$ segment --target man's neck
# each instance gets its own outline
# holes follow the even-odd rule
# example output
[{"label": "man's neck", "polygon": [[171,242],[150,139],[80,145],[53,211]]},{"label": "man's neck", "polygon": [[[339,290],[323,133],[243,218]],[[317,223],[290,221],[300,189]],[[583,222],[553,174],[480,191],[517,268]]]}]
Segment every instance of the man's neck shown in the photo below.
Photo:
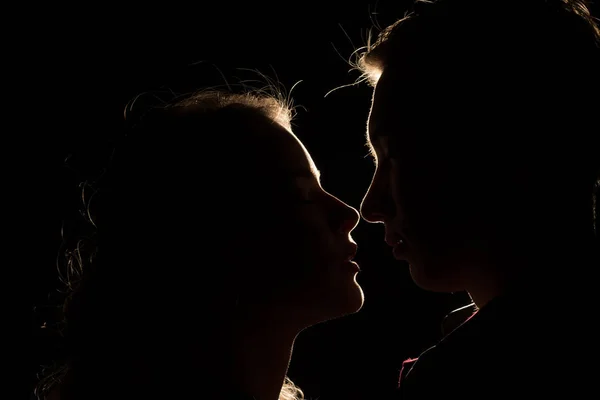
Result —
[{"label": "man's neck", "polygon": [[577,276],[584,275],[589,271],[589,266],[586,267],[597,254],[597,250],[586,240],[577,241],[557,240],[557,244],[548,243],[545,247],[537,248],[531,246],[528,250],[525,245],[522,250],[511,253],[507,252],[496,260],[489,263],[486,267],[478,268],[469,277],[470,283],[467,288],[469,295],[478,308],[482,308],[493,299],[507,292],[517,291],[528,301],[535,301],[536,297],[542,296],[551,289],[557,291],[563,288],[567,289]]}]

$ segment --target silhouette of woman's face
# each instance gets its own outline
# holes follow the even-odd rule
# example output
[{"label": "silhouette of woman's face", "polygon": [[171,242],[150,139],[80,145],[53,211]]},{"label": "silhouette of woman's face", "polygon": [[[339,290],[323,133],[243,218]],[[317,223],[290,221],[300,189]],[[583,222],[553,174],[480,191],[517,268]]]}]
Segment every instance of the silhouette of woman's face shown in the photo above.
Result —
[{"label": "silhouette of woman's face", "polygon": [[255,176],[241,177],[253,182],[253,207],[244,211],[249,214],[241,228],[242,239],[247,264],[243,269],[245,292],[250,291],[252,299],[270,307],[274,305],[285,312],[294,313],[308,323],[315,323],[357,311],[362,307],[363,293],[356,280],[358,266],[349,260],[354,256],[356,246],[349,235],[359,221],[358,212],[323,189],[319,180],[319,172],[307,150],[295,135],[277,124],[269,123],[265,128],[256,130],[256,150],[250,156],[247,171],[257,168]]}]

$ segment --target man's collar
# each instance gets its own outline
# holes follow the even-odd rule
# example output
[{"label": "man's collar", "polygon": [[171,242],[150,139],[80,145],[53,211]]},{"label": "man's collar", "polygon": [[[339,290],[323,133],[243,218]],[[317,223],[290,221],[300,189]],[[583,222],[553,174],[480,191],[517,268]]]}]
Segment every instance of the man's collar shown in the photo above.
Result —
[{"label": "man's collar", "polygon": [[478,310],[475,304],[472,303],[454,310],[445,316],[442,322],[442,333],[444,337],[449,334],[464,323],[474,315]]}]

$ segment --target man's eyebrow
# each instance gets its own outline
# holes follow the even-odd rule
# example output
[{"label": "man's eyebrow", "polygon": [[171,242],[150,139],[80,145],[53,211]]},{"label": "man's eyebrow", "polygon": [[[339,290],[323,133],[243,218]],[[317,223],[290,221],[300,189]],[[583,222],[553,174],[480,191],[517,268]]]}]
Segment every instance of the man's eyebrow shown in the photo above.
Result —
[{"label": "man's eyebrow", "polygon": [[376,153],[373,145],[367,133],[366,138],[365,146],[367,147],[368,151],[368,156],[375,157],[376,157]]},{"label": "man's eyebrow", "polygon": [[379,132],[376,134],[373,133],[373,130],[368,129],[365,134],[365,138],[366,140],[365,145],[369,151],[368,155],[375,158],[376,157],[376,153],[375,148],[373,144],[373,141],[378,139],[383,138],[389,137],[390,136],[383,132]]}]

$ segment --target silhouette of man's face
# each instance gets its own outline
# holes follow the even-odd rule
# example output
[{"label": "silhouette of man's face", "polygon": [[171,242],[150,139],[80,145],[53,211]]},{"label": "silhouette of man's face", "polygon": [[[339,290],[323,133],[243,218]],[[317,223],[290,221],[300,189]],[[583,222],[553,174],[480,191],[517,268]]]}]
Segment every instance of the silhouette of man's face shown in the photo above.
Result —
[{"label": "silhouette of man's face", "polygon": [[429,114],[429,118],[439,118],[431,107],[417,101],[403,90],[403,85],[393,76],[388,75],[384,72],[376,86],[368,126],[368,139],[376,164],[376,171],[369,189],[362,202],[361,212],[365,221],[385,223],[386,241],[392,247],[395,258],[409,262],[412,279],[422,288],[435,291],[455,291],[464,290],[464,270],[479,262],[482,254],[479,250],[477,220],[487,221],[485,212],[481,214],[482,204],[474,195],[480,182],[468,172],[470,166],[460,155],[444,145],[453,133],[446,131],[433,132],[418,122],[425,108]]},{"label": "silhouette of man's face", "polygon": [[362,291],[356,280],[358,267],[348,261],[355,246],[350,237],[350,233],[358,222],[359,216],[357,211],[324,190],[319,182],[319,173],[307,150],[294,134],[275,124],[271,124],[257,133],[257,151],[252,154],[249,162],[259,166],[258,176],[249,179],[258,179],[255,192],[250,195],[259,197],[257,208],[245,211],[255,213],[250,218],[254,225],[243,227],[249,253],[250,282],[264,295],[268,297],[268,304],[274,304],[298,315],[312,323],[358,311],[362,307],[363,299]]}]

